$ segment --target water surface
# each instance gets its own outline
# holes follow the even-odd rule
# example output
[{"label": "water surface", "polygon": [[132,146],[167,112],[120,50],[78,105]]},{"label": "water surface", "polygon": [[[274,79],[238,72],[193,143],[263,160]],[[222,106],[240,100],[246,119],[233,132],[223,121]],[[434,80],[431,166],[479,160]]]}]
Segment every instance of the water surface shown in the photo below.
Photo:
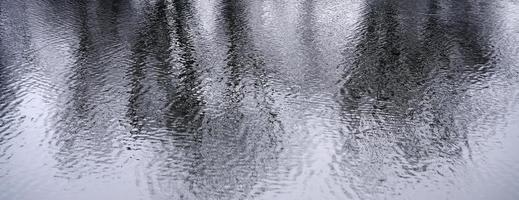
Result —
[{"label": "water surface", "polygon": [[219,0],[1,0],[0,5],[0,200],[16,200],[123,199],[127,200],[192,199],[519,199],[519,192],[519,36],[519,2],[512,0],[483,1],[479,0]]}]

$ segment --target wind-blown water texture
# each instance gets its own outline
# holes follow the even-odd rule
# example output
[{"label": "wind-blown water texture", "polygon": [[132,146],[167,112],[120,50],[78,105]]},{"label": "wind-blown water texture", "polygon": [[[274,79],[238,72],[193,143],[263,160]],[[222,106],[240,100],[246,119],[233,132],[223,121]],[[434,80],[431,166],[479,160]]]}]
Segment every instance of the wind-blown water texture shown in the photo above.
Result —
[{"label": "wind-blown water texture", "polygon": [[519,199],[519,45],[519,2],[512,0],[485,1],[473,0],[368,0],[361,1],[317,0],[286,1],[282,0],[146,0],[1,0],[0,9],[0,200],[64,199],[423,199]]}]

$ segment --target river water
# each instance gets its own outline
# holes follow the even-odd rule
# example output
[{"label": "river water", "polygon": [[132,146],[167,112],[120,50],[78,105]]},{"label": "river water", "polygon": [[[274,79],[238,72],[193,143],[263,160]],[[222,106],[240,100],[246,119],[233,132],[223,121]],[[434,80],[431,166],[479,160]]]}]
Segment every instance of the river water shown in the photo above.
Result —
[{"label": "river water", "polygon": [[0,5],[0,200],[47,200],[120,199],[128,200],[193,199],[489,199],[519,200],[519,1],[512,0],[242,0],[1,0]]}]

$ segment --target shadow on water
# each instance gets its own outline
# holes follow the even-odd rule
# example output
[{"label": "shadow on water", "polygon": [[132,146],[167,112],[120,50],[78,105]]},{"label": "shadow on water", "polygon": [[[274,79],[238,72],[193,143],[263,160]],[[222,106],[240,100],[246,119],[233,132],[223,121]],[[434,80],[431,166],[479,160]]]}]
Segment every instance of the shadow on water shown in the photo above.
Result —
[{"label": "shadow on water", "polygon": [[[463,165],[466,154],[470,154],[470,147],[467,137],[467,123],[472,119],[463,112],[464,100],[467,90],[477,88],[491,75],[494,64],[491,57],[489,37],[475,20],[488,16],[477,16],[473,9],[480,4],[473,2],[442,1],[436,0],[422,1],[413,5],[418,7],[402,6],[408,2],[375,0],[366,3],[363,17],[358,27],[359,33],[353,66],[346,71],[344,88],[342,90],[344,119],[347,123],[345,143],[339,153],[343,155],[342,161],[344,173],[352,173],[361,180],[354,181],[350,187],[362,194],[393,189],[396,194],[400,188],[393,188],[395,182],[414,183],[433,174],[448,176],[456,166]],[[405,19],[424,19],[416,24],[404,23]],[[445,16],[443,12],[454,13]],[[421,9],[425,9],[424,13],[420,13]]]}]

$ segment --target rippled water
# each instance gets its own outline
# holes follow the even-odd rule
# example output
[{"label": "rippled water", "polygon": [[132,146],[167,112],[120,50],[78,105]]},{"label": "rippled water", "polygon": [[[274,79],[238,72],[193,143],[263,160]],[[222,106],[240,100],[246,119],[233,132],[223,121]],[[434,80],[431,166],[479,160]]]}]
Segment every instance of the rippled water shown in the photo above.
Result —
[{"label": "rippled water", "polygon": [[387,199],[519,199],[519,12],[519,2],[514,0],[484,1],[480,0],[191,0],[1,0],[0,6],[0,200],[139,199]]}]

